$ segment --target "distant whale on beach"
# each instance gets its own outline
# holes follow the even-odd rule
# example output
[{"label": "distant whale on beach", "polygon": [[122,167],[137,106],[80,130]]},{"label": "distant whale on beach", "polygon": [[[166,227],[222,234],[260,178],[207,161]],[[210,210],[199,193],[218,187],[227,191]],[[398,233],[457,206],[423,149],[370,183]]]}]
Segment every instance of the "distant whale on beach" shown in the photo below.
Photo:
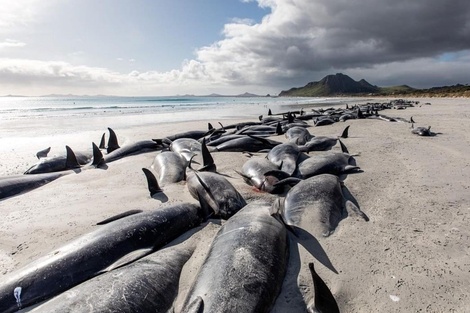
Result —
[{"label": "distant whale on beach", "polygon": [[[60,177],[80,171],[82,167],[73,161],[70,163],[62,158],[54,158],[50,159],[43,159],[36,165],[31,168],[41,173],[35,174],[7,176],[0,178],[0,200],[40,187]],[[86,165],[91,168],[104,166],[104,162],[102,154],[98,147],[92,142],[93,150],[93,161]],[[73,155],[73,151],[67,146],[67,151]]]},{"label": "distant whale on beach", "polygon": [[24,174],[36,174],[45,173],[56,172],[79,168],[83,165],[88,163],[93,159],[93,154],[76,153],[68,146],[66,146],[66,155],[61,155],[53,157],[44,157],[39,159],[39,162],[29,168]]}]

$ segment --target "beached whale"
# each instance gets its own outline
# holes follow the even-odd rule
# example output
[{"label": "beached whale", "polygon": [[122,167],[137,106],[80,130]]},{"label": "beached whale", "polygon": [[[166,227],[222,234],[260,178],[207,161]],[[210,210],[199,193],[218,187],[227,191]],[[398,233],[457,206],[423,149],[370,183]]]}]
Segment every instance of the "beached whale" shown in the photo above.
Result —
[{"label": "beached whale", "polygon": [[281,144],[281,142],[255,136],[248,135],[240,138],[235,138],[231,140],[225,142],[214,147],[212,147],[212,151],[219,151],[242,152],[257,152],[265,150],[269,150],[277,145]]},{"label": "beached whale", "polygon": [[310,140],[310,139],[314,137],[305,127],[295,126],[290,128],[285,132],[285,136],[288,140],[290,142],[294,143],[298,145],[303,145]]},{"label": "beached whale", "polygon": [[424,127],[414,127],[414,126],[412,123],[411,129],[411,133],[421,136],[433,136],[436,134],[430,131],[431,127],[432,126]]},{"label": "beached whale", "polygon": [[211,172],[197,172],[193,171],[188,173],[187,186],[190,193],[193,197],[201,202],[204,201],[216,215],[224,219],[228,219],[246,205],[246,201],[242,196],[226,178],[219,174]]},{"label": "beached whale", "polygon": [[159,185],[163,186],[167,184],[174,183],[184,180],[186,177],[186,169],[188,165],[188,161],[180,154],[172,151],[164,151],[158,154],[157,154],[151,166],[151,168],[158,174],[156,175]]},{"label": "beached whale", "polygon": [[280,166],[273,163],[269,160],[265,158],[252,158],[247,160],[242,167],[242,171],[238,172],[242,177],[246,183],[256,188],[261,191],[267,192],[273,194],[281,193],[285,188],[282,186],[275,186],[279,181],[286,178],[290,176],[290,174],[280,170]]},{"label": "beached whale", "polygon": [[[196,246],[194,241],[187,243],[192,240],[184,238],[188,241],[164,248],[132,263],[90,279],[62,293],[29,312],[60,313],[66,312],[87,313],[118,312],[123,313],[146,312],[168,312],[178,292],[180,275],[183,267],[191,256]],[[177,239],[187,236],[185,234]]]},{"label": "beached whale", "polygon": [[[329,174],[321,174],[305,180],[298,180],[297,184],[289,190],[281,207],[281,214],[284,220],[287,225],[299,227],[316,237],[324,236],[326,237],[332,234],[343,217],[346,208],[368,221],[367,216],[352,202],[347,200],[343,195],[341,184],[337,176]],[[291,182],[295,178],[289,178]]]},{"label": "beached whale", "polygon": [[12,312],[50,298],[74,286],[102,273],[131,262],[157,250],[186,231],[200,224],[203,219],[200,207],[194,204],[181,203],[123,217],[100,226],[95,230],[80,237],[24,267],[3,277],[0,283],[0,312]]},{"label": "beached whale", "polygon": [[117,137],[114,131],[109,127],[110,137],[108,141],[107,153],[104,157],[105,162],[109,163],[118,160],[127,156],[132,155],[154,151],[161,150],[164,146],[152,140],[143,140],[124,145],[121,147],[118,143]]},{"label": "beached whale", "polygon": [[305,152],[316,151],[325,151],[329,150],[338,143],[340,137],[341,138],[348,138],[348,135],[349,125],[343,130],[342,134],[338,137],[318,136],[312,136],[312,138],[303,145],[299,147],[301,151]]},{"label": "beached whale", "polygon": [[298,146],[294,143],[283,143],[271,149],[267,155],[266,158],[274,164],[280,167],[281,170],[291,175],[294,173],[297,168],[297,162],[301,152]]},{"label": "beached whale", "polygon": [[60,177],[74,172],[72,171],[59,171],[61,172],[45,173],[38,174],[32,175],[22,175],[8,176],[0,178],[0,199],[4,199],[21,193],[35,189],[55,180]]},{"label": "beached whale", "polygon": [[[81,169],[76,170],[76,165],[70,166],[74,169],[68,169],[69,165],[63,164],[63,160],[57,160],[49,162],[47,166],[45,165],[41,168],[44,170],[52,168],[64,168],[63,170],[27,175],[21,175],[7,176],[0,178],[0,199],[4,199],[25,192],[29,191],[42,186],[65,175],[75,173]],[[101,167],[105,164],[103,158],[102,154],[98,147],[93,142],[93,161],[87,167]],[[70,148],[66,149],[73,154]],[[53,166],[54,162],[59,163]]]},{"label": "beached whale", "polygon": [[38,162],[34,165],[24,172],[24,174],[35,174],[56,172],[79,168],[84,165],[90,162],[93,158],[93,153],[85,154],[87,153],[76,153],[68,146],[66,146],[66,154],[52,157],[46,157],[40,158]]},{"label": "beached whale", "polygon": [[304,179],[317,175],[324,174],[331,174],[336,175],[349,174],[361,172],[361,168],[357,166],[354,158],[349,154],[340,152],[326,151],[317,151],[308,158],[299,163],[298,168],[298,177]]},{"label": "beached whale", "polygon": [[285,226],[275,218],[270,215],[271,204],[263,201],[254,201],[246,206],[227,221],[218,232],[187,296],[181,309],[175,312],[231,312],[258,313],[270,311],[280,291],[286,271],[288,258],[288,240]]}]

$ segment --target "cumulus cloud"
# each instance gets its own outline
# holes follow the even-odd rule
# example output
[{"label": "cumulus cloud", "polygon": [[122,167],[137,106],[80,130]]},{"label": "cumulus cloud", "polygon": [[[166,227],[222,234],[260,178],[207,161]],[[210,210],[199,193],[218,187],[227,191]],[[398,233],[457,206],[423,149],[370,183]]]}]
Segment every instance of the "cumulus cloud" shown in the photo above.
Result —
[{"label": "cumulus cloud", "polygon": [[7,48],[12,48],[23,47],[27,44],[26,43],[15,40],[9,39],[4,40],[6,41],[0,42],[0,50]]},{"label": "cumulus cloud", "polygon": [[133,95],[141,93],[149,95],[162,94],[169,95],[180,92],[182,86],[191,86],[194,91],[203,90],[206,83],[213,80],[206,71],[203,64],[194,60],[187,60],[183,62],[181,69],[166,72],[148,71],[144,72],[134,71],[124,74],[104,68],[84,66],[77,66],[66,62],[0,58],[0,86],[6,88],[13,86],[23,86],[23,94],[32,94],[31,86],[35,87],[43,95],[47,89],[51,93],[64,92],[64,88],[69,92],[87,90],[109,90],[110,94]]},{"label": "cumulus cloud", "polygon": [[[179,69],[163,72],[149,70],[120,73],[108,69],[74,65],[62,62],[10,59],[0,59],[0,84],[8,81],[74,87],[78,86],[110,88],[113,94],[120,92],[154,94],[189,93],[222,92],[228,90],[273,93],[319,79],[328,74],[342,72],[356,79],[364,78],[374,84],[383,85],[408,84],[414,87],[428,87],[442,84],[467,83],[470,70],[470,2],[466,0],[455,0],[451,3],[439,0],[358,0],[354,1],[334,0],[239,0],[246,3],[255,1],[268,12],[259,22],[239,17],[224,25],[222,32],[223,39],[195,50],[195,59],[184,61]],[[13,19],[0,12],[0,19],[5,25],[13,23]],[[3,41],[4,47],[20,46],[21,42]],[[33,11],[25,13],[24,21],[33,15]],[[25,0],[34,3],[38,0]],[[124,61],[123,57],[115,60]]]}]

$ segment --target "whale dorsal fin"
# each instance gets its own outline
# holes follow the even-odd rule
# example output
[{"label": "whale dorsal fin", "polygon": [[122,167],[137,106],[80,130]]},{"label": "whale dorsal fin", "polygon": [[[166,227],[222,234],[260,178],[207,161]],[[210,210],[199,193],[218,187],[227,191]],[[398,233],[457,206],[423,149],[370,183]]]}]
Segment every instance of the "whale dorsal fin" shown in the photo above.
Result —
[{"label": "whale dorsal fin", "polygon": [[66,168],[69,169],[79,168],[80,166],[80,164],[79,164],[75,154],[72,149],[68,146],[66,146]]},{"label": "whale dorsal fin", "polygon": [[348,125],[343,131],[340,137],[343,138],[348,138],[348,132],[350,125]]},{"label": "whale dorsal fin", "polygon": [[101,149],[105,149],[105,133],[103,133],[101,138],[99,148]]},{"label": "whale dorsal fin", "polygon": [[338,139],[339,142],[341,147],[342,152],[345,153],[349,154],[349,152],[347,148],[342,142],[342,141]]},{"label": "whale dorsal fin", "polygon": [[156,194],[162,192],[162,190],[159,186],[158,182],[154,174],[149,170],[145,168],[142,168],[142,172],[143,171],[145,175],[147,180],[148,188],[151,197]]},{"label": "whale dorsal fin", "polygon": [[108,128],[110,135],[108,142],[107,151],[107,153],[109,153],[119,148],[120,148],[116,134],[111,128]]},{"label": "whale dorsal fin", "polygon": [[105,164],[105,163],[102,152],[101,151],[99,147],[93,142],[92,141],[93,155],[93,160],[92,165],[98,168],[99,167]]},{"label": "whale dorsal fin", "polygon": [[198,170],[199,171],[205,171],[216,172],[216,166],[214,162],[213,158],[209,151],[205,142],[205,138],[204,137],[201,146],[201,152],[203,160],[203,167]]}]

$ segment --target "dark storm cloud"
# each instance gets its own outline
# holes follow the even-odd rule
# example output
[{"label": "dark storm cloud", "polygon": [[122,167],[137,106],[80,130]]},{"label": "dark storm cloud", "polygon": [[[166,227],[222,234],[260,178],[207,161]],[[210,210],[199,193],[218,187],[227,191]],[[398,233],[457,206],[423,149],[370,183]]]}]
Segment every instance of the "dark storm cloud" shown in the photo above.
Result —
[{"label": "dark storm cloud", "polygon": [[[316,0],[258,0],[261,6],[271,8],[271,13],[258,24],[253,25],[237,24],[227,24],[224,30],[225,39],[198,51],[198,58],[213,73],[219,72],[220,78],[232,83],[248,82],[268,82],[281,84],[309,77],[317,77],[321,73],[362,69],[367,70],[379,65],[395,62],[407,62],[415,59],[436,58],[443,53],[461,51],[470,49],[470,1],[458,0],[453,1],[425,0],[412,1],[392,0],[375,1],[369,0],[346,1]],[[223,73],[231,73],[229,77]]]}]

